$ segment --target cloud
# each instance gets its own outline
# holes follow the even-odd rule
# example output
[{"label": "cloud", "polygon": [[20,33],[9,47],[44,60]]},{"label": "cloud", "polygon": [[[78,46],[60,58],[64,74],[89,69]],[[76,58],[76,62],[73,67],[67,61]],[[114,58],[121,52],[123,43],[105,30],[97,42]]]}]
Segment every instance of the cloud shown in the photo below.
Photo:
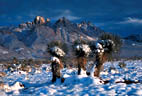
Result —
[{"label": "cloud", "polygon": [[142,19],[129,17],[127,18],[123,21],[119,22],[119,24],[142,24]]},{"label": "cloud", "polygon": [[58,16],[52,18],[55,20],[57,20],[62,17],[66,17],[68,19],[72,21],[81,19],[81,17],[78,17],[71,14],[73,13],[69,10],[68,9],[64,10],[57,10],[56,12],[60,13],[59,14]]}]

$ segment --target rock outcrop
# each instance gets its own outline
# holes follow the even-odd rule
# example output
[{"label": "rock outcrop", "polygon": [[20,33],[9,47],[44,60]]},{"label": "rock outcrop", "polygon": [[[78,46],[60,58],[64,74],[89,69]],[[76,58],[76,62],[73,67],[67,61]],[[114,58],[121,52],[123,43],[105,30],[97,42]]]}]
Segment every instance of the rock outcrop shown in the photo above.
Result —
[{"label": "rock outcrop", "polygon": [[89,36],[92,37],[97,37],[101,34],[105,32],[104,31],[97,27],[93,24],[90,22],[83,21],[79,24],[77,24],[77,26],[84,34]]},{"label": "rock outcrop", "polygon": [[51,21],[50,20],[48,17],[46,20],[47,23]]},{"label": "rock outcrop", "polygon": [[45,20],[44,17],[40,16],[36,16],[35,20],[34,18],[34,23],[37,24],[42,25],[40,24],[45,24]]},{"label": "rock outcrop", "polygon": [[29,28],[33,27],[33,22],[27,21],[29,22],[26,22],[27,27],[31,27]]},{"label": "rock outcrop", "polygon": [[19,28],[21,28],[22,29],[27,27],[27,24],[25,23],[21,23],[23,24],[19,24]]}]

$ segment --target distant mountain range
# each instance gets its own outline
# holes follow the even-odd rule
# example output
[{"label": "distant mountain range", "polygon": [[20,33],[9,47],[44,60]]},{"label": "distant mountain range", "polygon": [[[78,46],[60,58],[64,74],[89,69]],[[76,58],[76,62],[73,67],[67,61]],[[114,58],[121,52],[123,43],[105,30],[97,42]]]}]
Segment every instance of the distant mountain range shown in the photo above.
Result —
[{"label": "distant mountain range", "polygon": [[[87,22],[83,21],[80,23],[74,23],[70,21],[64,17],[61,18],[54,23],[51,23],[49,18],[46,18],[46,19],[41,16],[36,16],[36,18],[31,22],[26,22],[21,24],[20,23],[18,27],[16,26],[9,26],[11,27],[5,26],[0,26],[0,60],[4,60],[11,59],[14,57],[21,59],[28,58],[34,58],[36,59],[47,58],[48,55],[47,50],[47,44],[54,40],[60,40],[65,43],[70,44],[76,40],[81,38],[85,40],[92,40],[96,41],[100,35],[104,33],[104,31],[97,27],[93,24],[91,22]],[[122,57],[137,56],[142,56],[142,55],[138,54],[142,52],[141,48],[142,48],[142,39],[142,35],[138,34],[134,35],[131,35],[125,38],[123,38],[123,46],[120,54]],[[125,53],[126,51],[127,53],[127,54]]]},{"label": "distant mountain range", "polygon": [[126,37],[125,38],[125,39],[134,41],[138,42],[142,42],[142,34],[132,34]]},{"label": "distant mountain range", "polygon": [[46,19],[41,16],[37,16],[32,22],[26,22],[21,24],[20,23],[18,27],[14,26],[9,27],[5,26],[1,26],[0,29],[0,59],[10,59],[14,57],[16,57],[20,59],[25,58],[46,58],[47,54],[46,50],[47,48],[47,44],[52,41],[55,40],[60,40],[64,42],[69,44],[76,40],[80,38],[82,38],[86,40],[97,40],[99,35],[105,32],[90,22],[86,22],[82,21],[81,23],[74,23],[70,21],[64,17],[61,18],[54,23],[51,23],[49,18]]}]

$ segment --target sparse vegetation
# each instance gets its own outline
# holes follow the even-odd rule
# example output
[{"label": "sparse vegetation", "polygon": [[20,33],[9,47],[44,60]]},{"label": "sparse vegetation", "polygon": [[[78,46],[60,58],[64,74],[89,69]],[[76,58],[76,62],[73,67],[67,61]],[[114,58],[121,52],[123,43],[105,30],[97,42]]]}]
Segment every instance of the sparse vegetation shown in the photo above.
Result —
[{"label": "sparse vegetation", "polygon": [[112,61],[113,60],[117,57],[118,58],[119,57],[119,53],[122,45],[122,41],[120,37],[120,36],[113,34],[107,33],[103,33],[99,38],[99,40],[112,40],[114,42],[114,46],[112,46],[108,49],[110,49],[107,53],[108,57],[107,55],[108,59],[108,61]]},{"label": "sparse vegetation", "polygon": [[122,42],[120,36],[116,35],[117,34],[104,33],[98,38],[101,40],[112,40],[113,41],[115,45],[110,52],[114,53],[118,53],[120,51],[122,44]]},{"label": "sparse vegetation", "polygon": [[54,40],[56,41],[50,41],[52,42],[48,43],[47,47],[48,46],[47,52],[48,51],[49,53],[49,49],[55,46],[59,47],[60,48],[66,53],[68,53],[68,49],[67,44],[59,40]]},{"label": "sparse vegetation", "polygon": [[118,62],[120,63],[118,64],[120,68],[125,68],[126,67],[126,63],[124,61],[120,61],[122,62]]}]

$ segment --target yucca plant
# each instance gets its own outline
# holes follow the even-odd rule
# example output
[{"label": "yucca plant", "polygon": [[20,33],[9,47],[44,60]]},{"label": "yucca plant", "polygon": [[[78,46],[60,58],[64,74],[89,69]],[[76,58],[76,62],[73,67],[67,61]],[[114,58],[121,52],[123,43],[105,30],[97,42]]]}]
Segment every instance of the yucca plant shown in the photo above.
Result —
[{"label": "yucca plant", "polygon": [[57,56],[55,57],[61,58],[65,56],[65,53],[69,52],[68,51],[67,44],[60,41],[53,41],[48,44],[48,48],[47,51],[53,56]]},{"label": "yucca plant", "polygon": [[77,58],[78,71],[78,75],[82,74],[81,73],[81,69],[86,70],[87,58],[91,52],[90,46],[87,44],[89,43],[83,40],[76,40],[73,45],[73,47],[75,54]]},{"label": "yucca plant", "polygon": [[119,52],[122,45],[122,41],[120,37],[120,36],[113,34],[107,33],[102,34],[99,38],[99,40],[109,40],[114,41],[112,42],[116,45],[110,47],[113,47],[111,48],[110,49],[108,52],[110,54],[114,53],[118,53]]},{"label": "yucca plant", "polygon": [[52,82],[55,82],[57,78],[61,78],[61,82],[64,82],[64,77],[63,79],[62,75],[60,71],[63,67],[63,63],[62,62],[64,56],[65,58],[66,53],[65,55],[64,49],[67,53],[67,48],[66,44],[61,42],[62,41],[53,41],[49,43],[48,46],[48,51],[52,56],[51,60],[52,72],[53,73],[52,77],[53,75]]},{"label": "yucca plant", "polygon": [[108,60],[112,60],[113,58],[113,54],[114,54],[118,53],[121,47],[122,43],[120,37],[117,35],[112,34],[108,33],[106,33],[102,34],[99,38],[99,39],[96,43],[95,47],[94,48],[95,51],[94,51],[96,55],[96,65],[94,75],[95,76],[99,77],[99,75],[105,61],[106,62]]}]

